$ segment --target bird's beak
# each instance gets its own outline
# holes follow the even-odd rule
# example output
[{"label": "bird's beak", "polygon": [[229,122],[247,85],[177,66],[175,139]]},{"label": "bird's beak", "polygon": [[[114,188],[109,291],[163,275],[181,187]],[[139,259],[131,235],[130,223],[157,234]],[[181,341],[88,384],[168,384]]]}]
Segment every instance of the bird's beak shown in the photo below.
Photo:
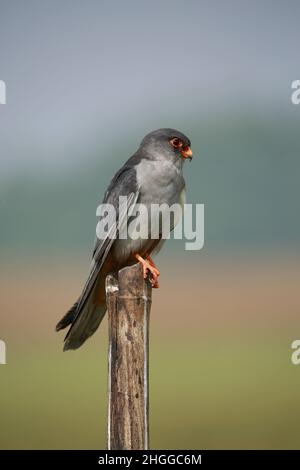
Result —
[{"label": "bird's beak", "polygon": [[184,159],[189,159],[191,162],[193,153],[190,147],[188,146],[186,147],[185,147],[181,150],[181,154]]}]

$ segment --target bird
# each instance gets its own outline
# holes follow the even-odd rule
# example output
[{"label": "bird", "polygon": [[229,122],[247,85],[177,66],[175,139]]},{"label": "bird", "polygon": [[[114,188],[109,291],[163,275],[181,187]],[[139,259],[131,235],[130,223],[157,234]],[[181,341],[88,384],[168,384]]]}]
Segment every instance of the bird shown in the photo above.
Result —
[{"label": "bird", "polygon": [[[186,186],[183,174],[183,165],[186,160],[192,160],[191,140],[180,131],[169,128],[161,128],[148,133],[142,140],[138,149],[124,164],[113,177],[104,195],[102,204],[112,204],[116,210],[117,218],[110,228],[115,236],[106,235],[101,238],[96,237],[88,278],[78,299],[56,326],[56,332],[69,327],[64,340],[64,351],[78,349],[98,328],[106,312],[105,280],[108,274],[138,262],[142,264],[144,278],[149,277],[153,288],[159,288],[158,279],[160,273],[152,258],[161,248],[165,240],[162,236],[161,227],[159,227],[159,237],[151,238],[151,231],[149,226],[149,237],[132,239],[119,236],[121,224],[129,225],[129,214],[138,204],[142,204],[148,209],[154,204],[167,204],[171,206],[178,203],[183,208],[186,198]],[[127,197],[127,210],[123,210],[118,203],[120,196]],[[169,230],[173,230],[178,221],[173,220]]]}]

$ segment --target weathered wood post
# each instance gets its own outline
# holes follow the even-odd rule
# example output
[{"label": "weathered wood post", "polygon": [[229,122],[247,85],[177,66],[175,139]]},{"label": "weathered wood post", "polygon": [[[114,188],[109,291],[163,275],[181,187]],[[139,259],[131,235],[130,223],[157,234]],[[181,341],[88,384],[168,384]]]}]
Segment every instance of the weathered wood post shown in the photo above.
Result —
[{"label": "weathered wood post", "polygon": [[109,355],[108,422],[108,450],[144,450],[149,448],[149,429],[148,410],[149,406],[148,389],[148,380],[149,324],[152,290],[150,282],[143,279],[143,269],[139,263],[133,266],[124,268],[118,272],[118,276],[108,275],[106,282],[106,289],[109,329]]}]

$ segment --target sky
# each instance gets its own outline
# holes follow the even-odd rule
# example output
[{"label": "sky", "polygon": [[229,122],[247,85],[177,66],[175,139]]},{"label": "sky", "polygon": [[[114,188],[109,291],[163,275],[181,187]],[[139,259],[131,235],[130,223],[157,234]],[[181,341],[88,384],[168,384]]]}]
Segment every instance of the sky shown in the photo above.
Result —
[{"label": "sky", "polygon": [[70,164],[79,166],[84,154],[88,158],[95,146],[100,149],[98,159],[105,161],[111,148],[117,148],[121,139],[132,139],[132,151],[138,139],[151,129],[164,126],[180,127],[195,114],[202,116],[225,116],[233,109],[243,112],[268,108],[282,111],[290,109],[290,83],[299,77],[298,58],[300,4],[296,1],[193,1],[95,1],[62,0],[44,1],[0,0],[0,78],[7,83],[7,104],[0,107],[0,133],[1,181],[15,177],[32,166],[40,172],[69,172]]}]

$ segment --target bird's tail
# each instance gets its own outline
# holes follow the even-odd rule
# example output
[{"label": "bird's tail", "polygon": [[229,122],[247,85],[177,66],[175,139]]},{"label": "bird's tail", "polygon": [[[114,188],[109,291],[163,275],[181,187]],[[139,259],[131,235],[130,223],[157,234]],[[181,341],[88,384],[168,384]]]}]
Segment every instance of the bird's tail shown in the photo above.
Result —
[{"label": "bird's tail", "polygon": [[106,312],[106,304],[104,303],[95,302],[95,297],[92,291],[85,303],[78,312],[78,301],[73,306],[65,315],[56,326],[56,332],[70,325],[71,326],[65,338],[64,350],[77,349],[96,331],[102,320]]},{"label": "bird's tail", "polygon": [[77,309],[78,305],[78,301],[74,303],[74,305],[68,311],[64,316],[57,324],[56,326],[56,330],[57,332],[67,327],[68,325],[72,324],[75,319]]},{"label": "bird's tail", "polygon": [[93,303],[87,302],[80,315],[76,319],[72,325],[65,338],[64,351],[72,349],[77,349],[96,331],[100,324],[106,312],[106,305],[95,306]]}]

